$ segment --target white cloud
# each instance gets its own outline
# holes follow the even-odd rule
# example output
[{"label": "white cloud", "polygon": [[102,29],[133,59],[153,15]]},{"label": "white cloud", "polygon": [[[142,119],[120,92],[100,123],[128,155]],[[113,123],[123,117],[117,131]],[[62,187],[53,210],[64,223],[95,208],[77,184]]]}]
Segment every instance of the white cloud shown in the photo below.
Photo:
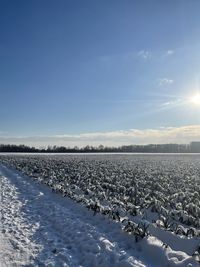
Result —
[{"label": "white cloud", "polygon": [[152,53],[150,51],[144,50],[142,50],[138,52],[137,55],[137,56],[146,60],[150,59],[152,57]]},{"label": "white cloud", "polygon": [[179,98],[176,99],[171,101],[165,102],[160,105],[163,107],[170,107],[184,104],[185,102],[183,99]]},{"label": "white cloud", "polygon": [[0,137],[0,143],[24,144],[34,146],[45,146],[49,145],[68,146],[72,147],[76,145],[80,147],[84,146],[89,145],[97,146],[101,144],[108,146],[117,146],[134,144],[167,143],[188,143],[194,140],[200,140],[200,125],[186,125],[188,126],[174,127],[162,127],[154,129],[136,129],[124,130],[105,132],[85,133],[73,135],[64,135],[46,136],[24,137]]},{"label": "white cloud", "polygon": [[174,54],[174,50],[167,50],[165,53],[165,55],[169,56]]},{"label": "white cloud", "polygon": [[161,78],[163,79],[158,79],[158,85],[161,86],[170,85],[174,83],[174,80],[173,79],[165,78]]},{"label": "white cloud", "polygon": [[138,51],[131,51],[118,54],[107,55],[103,55],[99,57],[99,61],[102,63],[106,64],[111,63],[116,63],[116,61],[120,61],[135,60],[139,58],[145,60],[149,60],[153,58],[153,57],[156,59],[161,58],[165,58],[173,55],[176,52],[173,50],[169,50],[158,52],[154,51],[154,53],[151,52],[153,51],[145,50],[142,50]]},{"label": "white cloud", "polygon": [[162,52],[161,53],[161,58],[165,58],[164,59],[168,57],[172,57],[170,56],[174,55],[175,51],[173,50],[167,50]]}]

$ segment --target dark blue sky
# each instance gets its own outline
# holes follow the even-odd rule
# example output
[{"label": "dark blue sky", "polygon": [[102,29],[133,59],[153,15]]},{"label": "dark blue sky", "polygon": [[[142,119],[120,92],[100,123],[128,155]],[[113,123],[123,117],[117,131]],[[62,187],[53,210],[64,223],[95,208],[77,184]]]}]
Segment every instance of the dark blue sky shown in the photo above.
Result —
[{"label": "dark blue sky", "polygon": [[200,1],[152,1],[84,0],[56,0],[27,0],[14,1],[8,0],[0,1],[0,131],[2,135],[15,136],[23,135],[27,136],[65,134],[75,134],[87,132],[104,132],[133,129],[142,129],[162,127],[179,127],[184,125],[199,124],[200,108],[193,105],[187,100],[199,90],[200,66]]}]

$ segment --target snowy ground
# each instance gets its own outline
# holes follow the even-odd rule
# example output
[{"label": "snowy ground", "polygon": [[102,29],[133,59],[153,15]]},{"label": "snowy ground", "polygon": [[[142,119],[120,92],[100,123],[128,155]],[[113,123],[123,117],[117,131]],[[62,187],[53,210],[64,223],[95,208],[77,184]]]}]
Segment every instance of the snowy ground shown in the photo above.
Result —
[{"label": "snowy ground", "polygon": [[147,239],[141,241],[136,244],[133,237],[123,232],[119,223],[113,222],[99,214],[95,216],[84,207],[68,199],[51,192],[49,188],[35,183],[31,179],[0,165],[0,267],[27,266],[81,266],[85,267],[106,266],[126,267],[133,266],[164,267],[179,266],[196,267],[200,265],[190,256],[177,248],[164,248],[162,243],[158,237],[151,236]]}]

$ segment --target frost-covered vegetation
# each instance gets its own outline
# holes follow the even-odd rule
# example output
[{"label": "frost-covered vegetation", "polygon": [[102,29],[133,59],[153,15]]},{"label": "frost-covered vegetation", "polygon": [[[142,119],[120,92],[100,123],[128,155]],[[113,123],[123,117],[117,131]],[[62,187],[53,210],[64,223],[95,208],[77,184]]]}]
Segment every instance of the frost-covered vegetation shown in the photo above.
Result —
[{"label": "frost-covered vegetation", "polygon": [[[110,218],[120,222],[124,231],[134,235],[136,242],[151,235],[157,236],[163,243],[163,247],[171,246],[181,250],[196,258],[199,262],[200,246],[200,156],[196,155],[84,155],[2,155],[0,158],[1,162],[12,167],[37,180],[51,187],[53,191],[69,197],[78,202],[82,203],[88,207],[94,214],[101,213]],[[180,238],[185,244],[176,247],[175,242],[180,243]]]}]

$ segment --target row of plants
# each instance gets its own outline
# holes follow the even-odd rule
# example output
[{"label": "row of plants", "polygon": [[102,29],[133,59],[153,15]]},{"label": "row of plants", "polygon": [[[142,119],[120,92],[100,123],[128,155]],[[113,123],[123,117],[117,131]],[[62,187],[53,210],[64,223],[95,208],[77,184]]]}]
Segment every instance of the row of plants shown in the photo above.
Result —
[{"label": "row of plants", "polygon": [[[149,235],[147,221],[154,224],[158,227],[176,234],[188,237],[200,237],[200,180],[199,176],[200,170],[200,166],[199,161],[184,156],[180,161],[164,157],[154,156],[150,159],[144,156],[131,157],[122,155],[115,156],[109,155],[71,156],[23,155],[0,155],[0,161],[35,179],[36,181],[41,182],[51,187],[53,191],[69,197],[77,202],[81,202],[96,214],[100,213],[114,220],[118,221],[122,224],[124,231],[134,235],[137,241]],[[135,216],[142,219],[139,223],[135,223],[132,219]]]}]

